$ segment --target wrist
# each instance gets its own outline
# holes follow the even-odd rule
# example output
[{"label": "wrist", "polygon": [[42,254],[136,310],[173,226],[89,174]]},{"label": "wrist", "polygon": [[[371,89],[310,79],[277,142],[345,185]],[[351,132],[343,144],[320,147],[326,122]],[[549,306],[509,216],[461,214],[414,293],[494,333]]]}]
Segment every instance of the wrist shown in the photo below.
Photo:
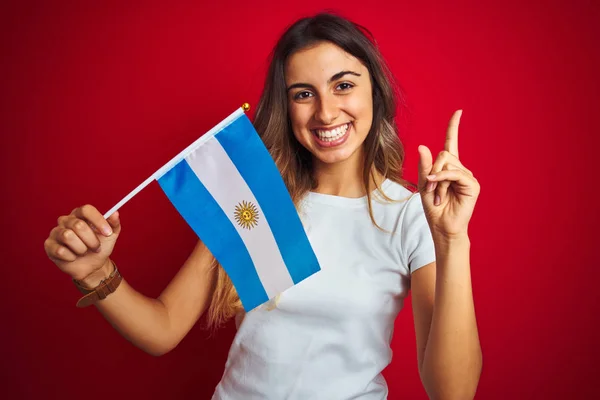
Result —
[{"label": "wrist", "polygon": [[114,265],[110,258],[107,258],[103,266],[99,269],[93,272],[89,275],[83,279],[78,281],[81,286],[87,289],[93,289],[97,287],[102,281],[107,279],[111,274],[114,270]]},{"label": "wrist", "polygon": [[79,281],[73,280],[74,284],[83,295],[76,304],[79,309],[97,303],[116,291],[122,281],[122,277],[119,272],[117,267],[112,260],[108,259],[106,264],[85,279],[85,281],[90,288],[87,288],[81,285]]},{"label": "wrist", "polygon": [[467,232],[459,234],[455,234],[451,235],[443,234],[432,232],[432,237],[435,244],[437,246],[445,248],[449,247],[460,246],[465,246],[470,247],[470,239]]}]

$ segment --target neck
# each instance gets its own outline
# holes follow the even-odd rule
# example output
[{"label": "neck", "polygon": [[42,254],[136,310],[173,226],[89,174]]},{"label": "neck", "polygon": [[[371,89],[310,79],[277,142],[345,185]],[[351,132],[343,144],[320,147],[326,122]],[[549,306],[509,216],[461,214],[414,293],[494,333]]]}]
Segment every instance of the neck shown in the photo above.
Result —
[{"label": "neck", "polygon": [[365,188],[363,175],[364,165],[363,154],[356,154],[355,156],[341,162],[333,164],[327,164],[315,159],[313,162],[313,170],[314,176],[318,184],[314,191],[318,193],[350,198],[357,198],[362,197],[376,188],[376,181],[379,185],[383,180],[383,176],[374,169],[369,182],[368,188]]}]

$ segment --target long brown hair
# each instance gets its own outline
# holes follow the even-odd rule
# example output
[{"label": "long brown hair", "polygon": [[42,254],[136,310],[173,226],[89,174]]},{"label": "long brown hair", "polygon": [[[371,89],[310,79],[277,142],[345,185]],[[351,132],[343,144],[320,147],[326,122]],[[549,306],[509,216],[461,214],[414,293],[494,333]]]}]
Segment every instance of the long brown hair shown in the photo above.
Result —
[{"label": "long brown hair", "polygon": [[[300,19],[288,28],[278,41],[272,53],[263,91],[256,109],[254,125],[278,167],[293,201],[297,205],[307,192],[316,187],[312,169],[312,155],[296,139],[292,131],[288,113],[288,101],[284,73],[287,60],[295,52],[320,42],[331,42],[358,59],[367,67],[371,78],[373,101],[373,123],[364,143],[363,181],[368,198],[369,213],[374,224],[369,187],[373,182],[384,199],[391,200],[383,193],[373,171],[408,188],[415,186],[401,178],[404,155],[404,149],[399,139],[395,118],[396,109],[402,97],[390,71],[379,51],[370,32],[365,28],[342,17],[327,12],[312,17]],[[243,308],[232,283],[223,269],[218,266],[217,281],[208,316],[208,326],[216,327],[230,318]]]}]

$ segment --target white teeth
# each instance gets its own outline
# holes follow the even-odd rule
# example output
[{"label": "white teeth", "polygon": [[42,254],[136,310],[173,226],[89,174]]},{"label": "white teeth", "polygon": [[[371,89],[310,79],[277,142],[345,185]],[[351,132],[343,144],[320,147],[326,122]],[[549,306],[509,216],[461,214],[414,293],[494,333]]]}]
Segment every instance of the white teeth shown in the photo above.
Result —
[{"label": "white teeth", "polygon": [[349,127],[349,123],[347,124],[346,124],[331,130],[317,130],[315,131],[320,140],[325,141],[331,141],[336,140],[343,136],[346,132]]}]

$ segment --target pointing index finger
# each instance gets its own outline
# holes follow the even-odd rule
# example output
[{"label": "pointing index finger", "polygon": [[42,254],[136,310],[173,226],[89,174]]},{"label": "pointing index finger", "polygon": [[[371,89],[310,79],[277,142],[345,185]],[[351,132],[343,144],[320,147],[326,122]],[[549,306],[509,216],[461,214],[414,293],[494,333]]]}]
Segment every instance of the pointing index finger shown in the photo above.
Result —
[{"label": "pointing index finger", "polygon": [[458,144],[458,131],[460,120],[462,114],[462,110],[456,110],[450,120],[447,131],[445,146],[445,150],[452,154],[458,158],[459,157]]}]

